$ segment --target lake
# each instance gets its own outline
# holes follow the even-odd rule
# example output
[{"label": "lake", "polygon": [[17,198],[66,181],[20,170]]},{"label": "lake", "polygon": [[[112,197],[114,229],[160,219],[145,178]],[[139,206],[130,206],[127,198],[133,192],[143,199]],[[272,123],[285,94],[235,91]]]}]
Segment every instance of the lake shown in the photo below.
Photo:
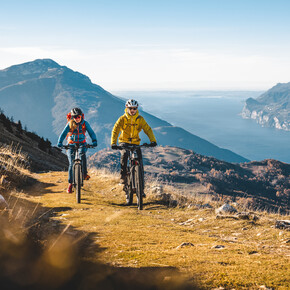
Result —
[{"label": "lake", "polygon": [[267,158],[271,158],[290,163],[290,132],[280,130],[272,128],[264,128],[259,125],[253,120],[245,120],[240,115],[246,99],[250,97],[256,98],[264,92],[253,91],[118,91],[113,94],[126,99],[131,98],[136,99],[141,105],[144,110],[162,119],[167,121],[173,125],[181,127],[194,134],[211,142],[217,146],[231,150],[240,155],[251,160],[262,160]]}]

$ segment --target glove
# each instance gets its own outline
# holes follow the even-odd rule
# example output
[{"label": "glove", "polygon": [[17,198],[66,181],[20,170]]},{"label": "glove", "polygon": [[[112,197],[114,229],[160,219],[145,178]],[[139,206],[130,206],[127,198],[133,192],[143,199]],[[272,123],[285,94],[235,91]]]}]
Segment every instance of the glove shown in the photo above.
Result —
[{"label": "glove", "polygon": [[155,142],[151,142],[150,145],[152,147],[156,147],[157,145],[157,143]]},{"label": "glove", "polygon": [[112,144],[111,147],[113,150],[117,150],[117,146],[118,147],[116,144]]},{"label": "glove", "polygon": [[57,147],[61,148],[63,146],[62,142],[59,142],[57,145]]},{"label": "glove", "polygon": [[97,147],[98,143],[97,144],[97,140],[92,140],[92,145],[95,147]]}]

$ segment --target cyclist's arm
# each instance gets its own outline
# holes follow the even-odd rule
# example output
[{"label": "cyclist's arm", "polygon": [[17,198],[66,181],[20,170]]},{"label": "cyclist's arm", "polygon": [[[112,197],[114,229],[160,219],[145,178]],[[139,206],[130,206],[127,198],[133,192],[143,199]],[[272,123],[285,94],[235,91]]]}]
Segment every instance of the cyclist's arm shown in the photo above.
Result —
[{"label": "cyclist's arm", "polygon": [[142,126],[142,130],[143,129],[145,133],[148,137],[150,141],[151,142],[156,142],[156,139],[153,132],[151,128],[145,120],[143,117],[141,121]]},{"label": "cyclist's arm", "polygon": [[117,139],[119,135],[121,129],[124,123],[124,121],[122,117],[122,115],[117,121],[114,126],[112,131],[111,138],[111,145],[116,144],[117,144]]},{"label": "cyclist's arm", "polygon": [[69,122],[65,127],[61,134],[60,135],[58,141],[58,143],[62,143],[66,137],[69,132],[70,128],[69,127]]},{"label": "cyclist's arm", "polygon": [[85,121],[86,123],[85,122],[86,129],[88,132],[91,139],[91,140],[95,140],[97,141],[96,135],[95,133],[87,121]]}]

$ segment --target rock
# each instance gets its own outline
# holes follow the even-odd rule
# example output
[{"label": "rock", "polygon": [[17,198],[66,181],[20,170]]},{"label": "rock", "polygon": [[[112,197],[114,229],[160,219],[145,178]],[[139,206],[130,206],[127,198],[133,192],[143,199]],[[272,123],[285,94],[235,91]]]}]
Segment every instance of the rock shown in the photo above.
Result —
[{"label": "rock", "polygon": [[234,220],[240,219],[235,215],[227,215],[217,214],[216,219],[236,219]]},{"label": "rock", "polygon": [[222,245],[216,245],[211,248],[213,249],[223,249],[226,247]]},{"label": "rock", "polygon": [[251,216],[250,217],[250,213],[244,212],[240,212],[242,213],[238,213],[237,216],[240,220],[241,219],[249,220]]},{"label": "rock", "polygon": [[[250,222],[253,223],[259,219],[259,218],[251,213],[247,212],[236,213],[231,215],[223,213],[224,212],[219,212],[216,217],[218,219],[241,219],[248,220],[252,219],[254,221]],[[217,211],[219,211],[220,208],[216,210]]]},{"label": "rock", "polygon": [[189,225],[193,223],[194,223],[194,218],[190,218],[192,219],[189,219],[186,221],[178,224],[181,225]]},{"label": "rock", "polygon": [[253,250],[254,251],[251,251],[248,253],[249,255],[258,254],[258,252]]},{"label": "rock", "polygon": [[200,206],[202,208],[214,208],[209,204],[207,203]]},{"label": "rock", "polygon": [[275,224],[275,228],[282,229],[290,230],[290,220],[277,220]]},{"label": "rock", "polygon": [[0,210],[3,210],[8,208],[8,205],[6,201],[2,195],[0,193]]},{"label": "rock", "polygon": [[178,201],[176,200],[170,200],[169,205],[171,207],[176,207],[178,205]]},{"label": "rock", "polygon": [[268,286],[262,285],[261,286],[260,285],[258,289],[271,290],[273,289],[271,288],[266,287]]},{"label": "rock", "polygon": [[226,203],[226,204],[223,205],[219,208],[215,210],[216,214],[224,214],[233,213],[237,213],[237,210],[232,206]]},{"label": "rock", "polygon": [[209,208],[213,208],[210,204],[206,203],[207,204],[190,204],[188,207],[188,208],[195,207],[200,209],[201,207],[202,209]]},{"label": "rock", "polygon": [[177,247],[175,248],[178,249],[185,247],[191,247],[195,245],[189,242],[184,242],[182,243]]},{"label": "rock", "polygon": [[253,221],[255,221],[259,220],[259,217],[255,215],[252,217]]},{"label": "rock", "polygon": [[171,199],[171,194],[161,193],[163,194],[158,194],[157,197],[163,202],[167,204],[169,204],[169,203]]},{"label": "rock", "polygon": [[151,192],[154,194],[161,195],[163,192],[163,186],[161,185],[157,185],[159,186],[154,186],[151,188]]}]

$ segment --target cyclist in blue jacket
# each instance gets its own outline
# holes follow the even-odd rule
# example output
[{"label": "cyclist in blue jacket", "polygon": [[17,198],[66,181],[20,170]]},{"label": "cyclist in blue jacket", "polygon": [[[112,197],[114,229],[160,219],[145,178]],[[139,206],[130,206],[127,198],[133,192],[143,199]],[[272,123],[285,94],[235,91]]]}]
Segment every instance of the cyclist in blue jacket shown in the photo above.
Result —
[{"label": "cyclist in blue jacket", "polygon": [[[71,148],[67,150],[67,154],[69,162],[68,177],[68,181],[69,183],[67,191],[68,193],[72,193],[73,171],[73,163],[75,156],[74,144],[86,145],[86,138],[85,134],[87,130],[92,141],[93,146],[97,146],[97,140],[96,135],[91,127],[88,122],[84,120],[84,114],[80,108],[73,108],[67,116],[68,122],[64,129],[59,137],[57,146],[62,148],[64,139],[67,137],[68,143]],[[87,173],[87,166],[86,153],[87,149],[85,146],[81,146],[79,150],[80,150],[80,156],[82,161],[82,165],[84,173],[84,179],[87,180],[91,177]]]}]

